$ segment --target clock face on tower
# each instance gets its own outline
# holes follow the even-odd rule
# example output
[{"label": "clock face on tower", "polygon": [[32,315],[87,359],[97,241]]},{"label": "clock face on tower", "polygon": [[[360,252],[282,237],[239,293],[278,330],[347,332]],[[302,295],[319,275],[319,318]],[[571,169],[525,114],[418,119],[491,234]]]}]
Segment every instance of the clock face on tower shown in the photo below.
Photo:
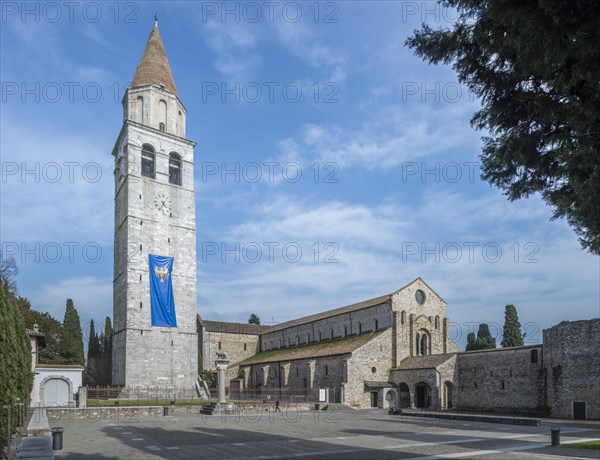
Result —
[{"label": "clock face on tower", "polygon": [[171,210],[171,201],[169,197],[167,195],[163,193],[158,193],[160,194],[157,194],[154,200],[154,204],[157,210],[158,210],[164,214],[168,214]]}]

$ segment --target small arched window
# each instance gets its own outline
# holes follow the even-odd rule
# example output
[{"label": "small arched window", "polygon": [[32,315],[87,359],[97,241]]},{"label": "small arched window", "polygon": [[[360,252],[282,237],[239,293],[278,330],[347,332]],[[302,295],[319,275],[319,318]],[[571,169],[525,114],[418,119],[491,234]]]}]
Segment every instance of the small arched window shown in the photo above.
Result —
[{"label": "small arched window", "polygon": [[538,351],[537,349],[533,349],[532,351],[531,349],[531,363],[538,363]]},{"label": "small arched window", "polygon": [[424,356],[428,354],[428,338],[427,334],[424,333],[421,338],[420,348],[421,356],[422,354]]},{"label": "small arched window", "polygon": [[377,331],[378,329],[378,320],[375,320],[374,325],[374,330]]},{"label": "small arched window", "polygon": [[145,123],[144,122],[144,115],[143,117],[144,109],[144,101],[142,96],[138,96],[137,100],[136,109],[136,116],[135,121],[139,122],[141,124]]},{"label": "small arched window", "polygon": [[332,327],[330,333],[330,338],[333,339],[334,337],[334,331]]},{"label": "small arched window", "polygon": [[358,323],[358,334],[361,334],[362,332],[362,327],[361,323]]},{"label": "small arched window", "polygon": [[153,178],[155,177],[155,151],[153,147],[147,143],[142,146],[142,151],[141,168],[142,176]]},{"label": "small arched window", "polygon": [[401,313],[401,324],[405,324],[406,320],[406,313],[407,312],[403,311]]},{"label": "small arched window", "polygon": [[181,185],[182,181],[182,163],[180,155],[172,151],[169,155],[169,183],[177,185]]},{"label": "small arched window", "polygon": [[439,329],[440,324],[440,320],[439,316],[435,316],[435,329]]},{"label": "small arched window", "polygon": [[347,336],[347,326],[344,326],[344,336]]}]

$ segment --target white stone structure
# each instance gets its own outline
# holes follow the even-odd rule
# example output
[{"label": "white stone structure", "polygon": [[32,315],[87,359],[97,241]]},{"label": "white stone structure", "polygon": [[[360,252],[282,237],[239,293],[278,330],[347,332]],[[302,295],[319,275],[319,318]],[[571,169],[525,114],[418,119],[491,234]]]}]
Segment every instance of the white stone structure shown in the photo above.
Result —
[{"label": "white stone structure", "polygon": [[75,407],[76,403],[76,396],[82,384],[83,367],[75,365],[47,365],[39,364],[35,367],[31,406],[34,407]]},{"label": "white stone structure", "polygon": [[[113,384],[131,386],[193,386],[197,378],[198,342],[196,328],[196,237],[194,171],[194,142],[185,138],[186,110],[179,98],[156,22],[132,82],[123,99],[123,125],[112,153],[115,161],[115,196],[113,310]],[[177,327],[154,327],[151,322],[149,254],[173,257],[174,263],[171,276],[177,323]]]}]

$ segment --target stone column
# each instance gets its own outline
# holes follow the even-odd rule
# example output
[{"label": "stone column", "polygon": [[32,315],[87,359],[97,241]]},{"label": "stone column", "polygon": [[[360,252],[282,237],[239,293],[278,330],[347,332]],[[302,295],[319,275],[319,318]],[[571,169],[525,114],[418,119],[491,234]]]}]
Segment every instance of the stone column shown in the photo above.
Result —
[{"label": "stone column", "polygon": [[415,397],[414,391],[409,391],[410,397],[410,407],[411,409],[415,409],[415,401],[414,397]]},{"label": "stone column", "polygon": [[218,404],[225,404],[225,373],[228,367],[229,361],[226,354],[221,352],[217,352],[216,366],[218,371]]}]

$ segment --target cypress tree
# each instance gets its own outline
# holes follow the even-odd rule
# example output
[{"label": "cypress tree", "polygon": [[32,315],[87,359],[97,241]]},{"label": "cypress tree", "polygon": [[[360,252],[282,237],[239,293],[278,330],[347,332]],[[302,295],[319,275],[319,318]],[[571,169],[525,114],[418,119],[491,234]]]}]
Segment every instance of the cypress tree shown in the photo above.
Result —
[{"label": "cypress tree", "polygon": [[477,337],[477,349],[496,349],[496,338],[492,337],[489,330],[489,326],[485,323],[481,323],[478,330]]},{"label": "cypress tree", "polygon": [[476,341],[477,339],[475,333],[472,332],[467,334],[467,340],[466,351],[469,351],[477,349],[476,346]]},{"label": "cypress tree", "polygon": [[101,345],[98,336],[95,331],[95,327],[93,319],[92,319],[90,324],[87,359],[86,372],[86,385],[97,385],[100,371]]},{"label": "cypress tree", "polygon": [[112,327],[110,317],[107,316],[105,320],[104,337],[104,353],[110,357],[112,356]]},{"label": "cypress tree", "polygon": [[80,318],[77,311],[74,306],[72,299],[67,299],[66,308],[60,342],[61,355],[67,364],[75,364],[85,367],[83,340],[81,329]]},{"label": "cypress tree", "polygon": [[112,327],[110,317],[106,316],[105,323],[103,338],[103,347],[101,371],[100,381],[102,382],[102,385],[110,385],[112,378]]},{"label": "cypress tree", "polygon": [[466,351],[489,349],[496,349],[496,338],[492,337],[489,330],[489,326],[485,323],[480,323],[476,337],[474,333],[469,333],[467,337],[467,342]]},{"label": "cypress tree", "polygon": [[516,309],[514,305],[510,304],[505,306],[505,319],[503,329],[503,338],[501,343],[502,347],[514,347],[523,346],[523,336],[521,332],[521,327]]},{"label": "cypress tree", "polygon": [[[18,409],[17,402],[28,404],[32,385],[31,362],[31,352],[30,343],[16,297],[12,292],[9,283],[1,278],[0,283],[0,404],[2,410],[2,416],[0,416],[0,446],[4,446],[6,442],[7,422],[6,411],[2,406],[9,405],[12,414],[16,414]],[[10,420],[13,428],[17,426],[18,417],[14,416]]]}]

